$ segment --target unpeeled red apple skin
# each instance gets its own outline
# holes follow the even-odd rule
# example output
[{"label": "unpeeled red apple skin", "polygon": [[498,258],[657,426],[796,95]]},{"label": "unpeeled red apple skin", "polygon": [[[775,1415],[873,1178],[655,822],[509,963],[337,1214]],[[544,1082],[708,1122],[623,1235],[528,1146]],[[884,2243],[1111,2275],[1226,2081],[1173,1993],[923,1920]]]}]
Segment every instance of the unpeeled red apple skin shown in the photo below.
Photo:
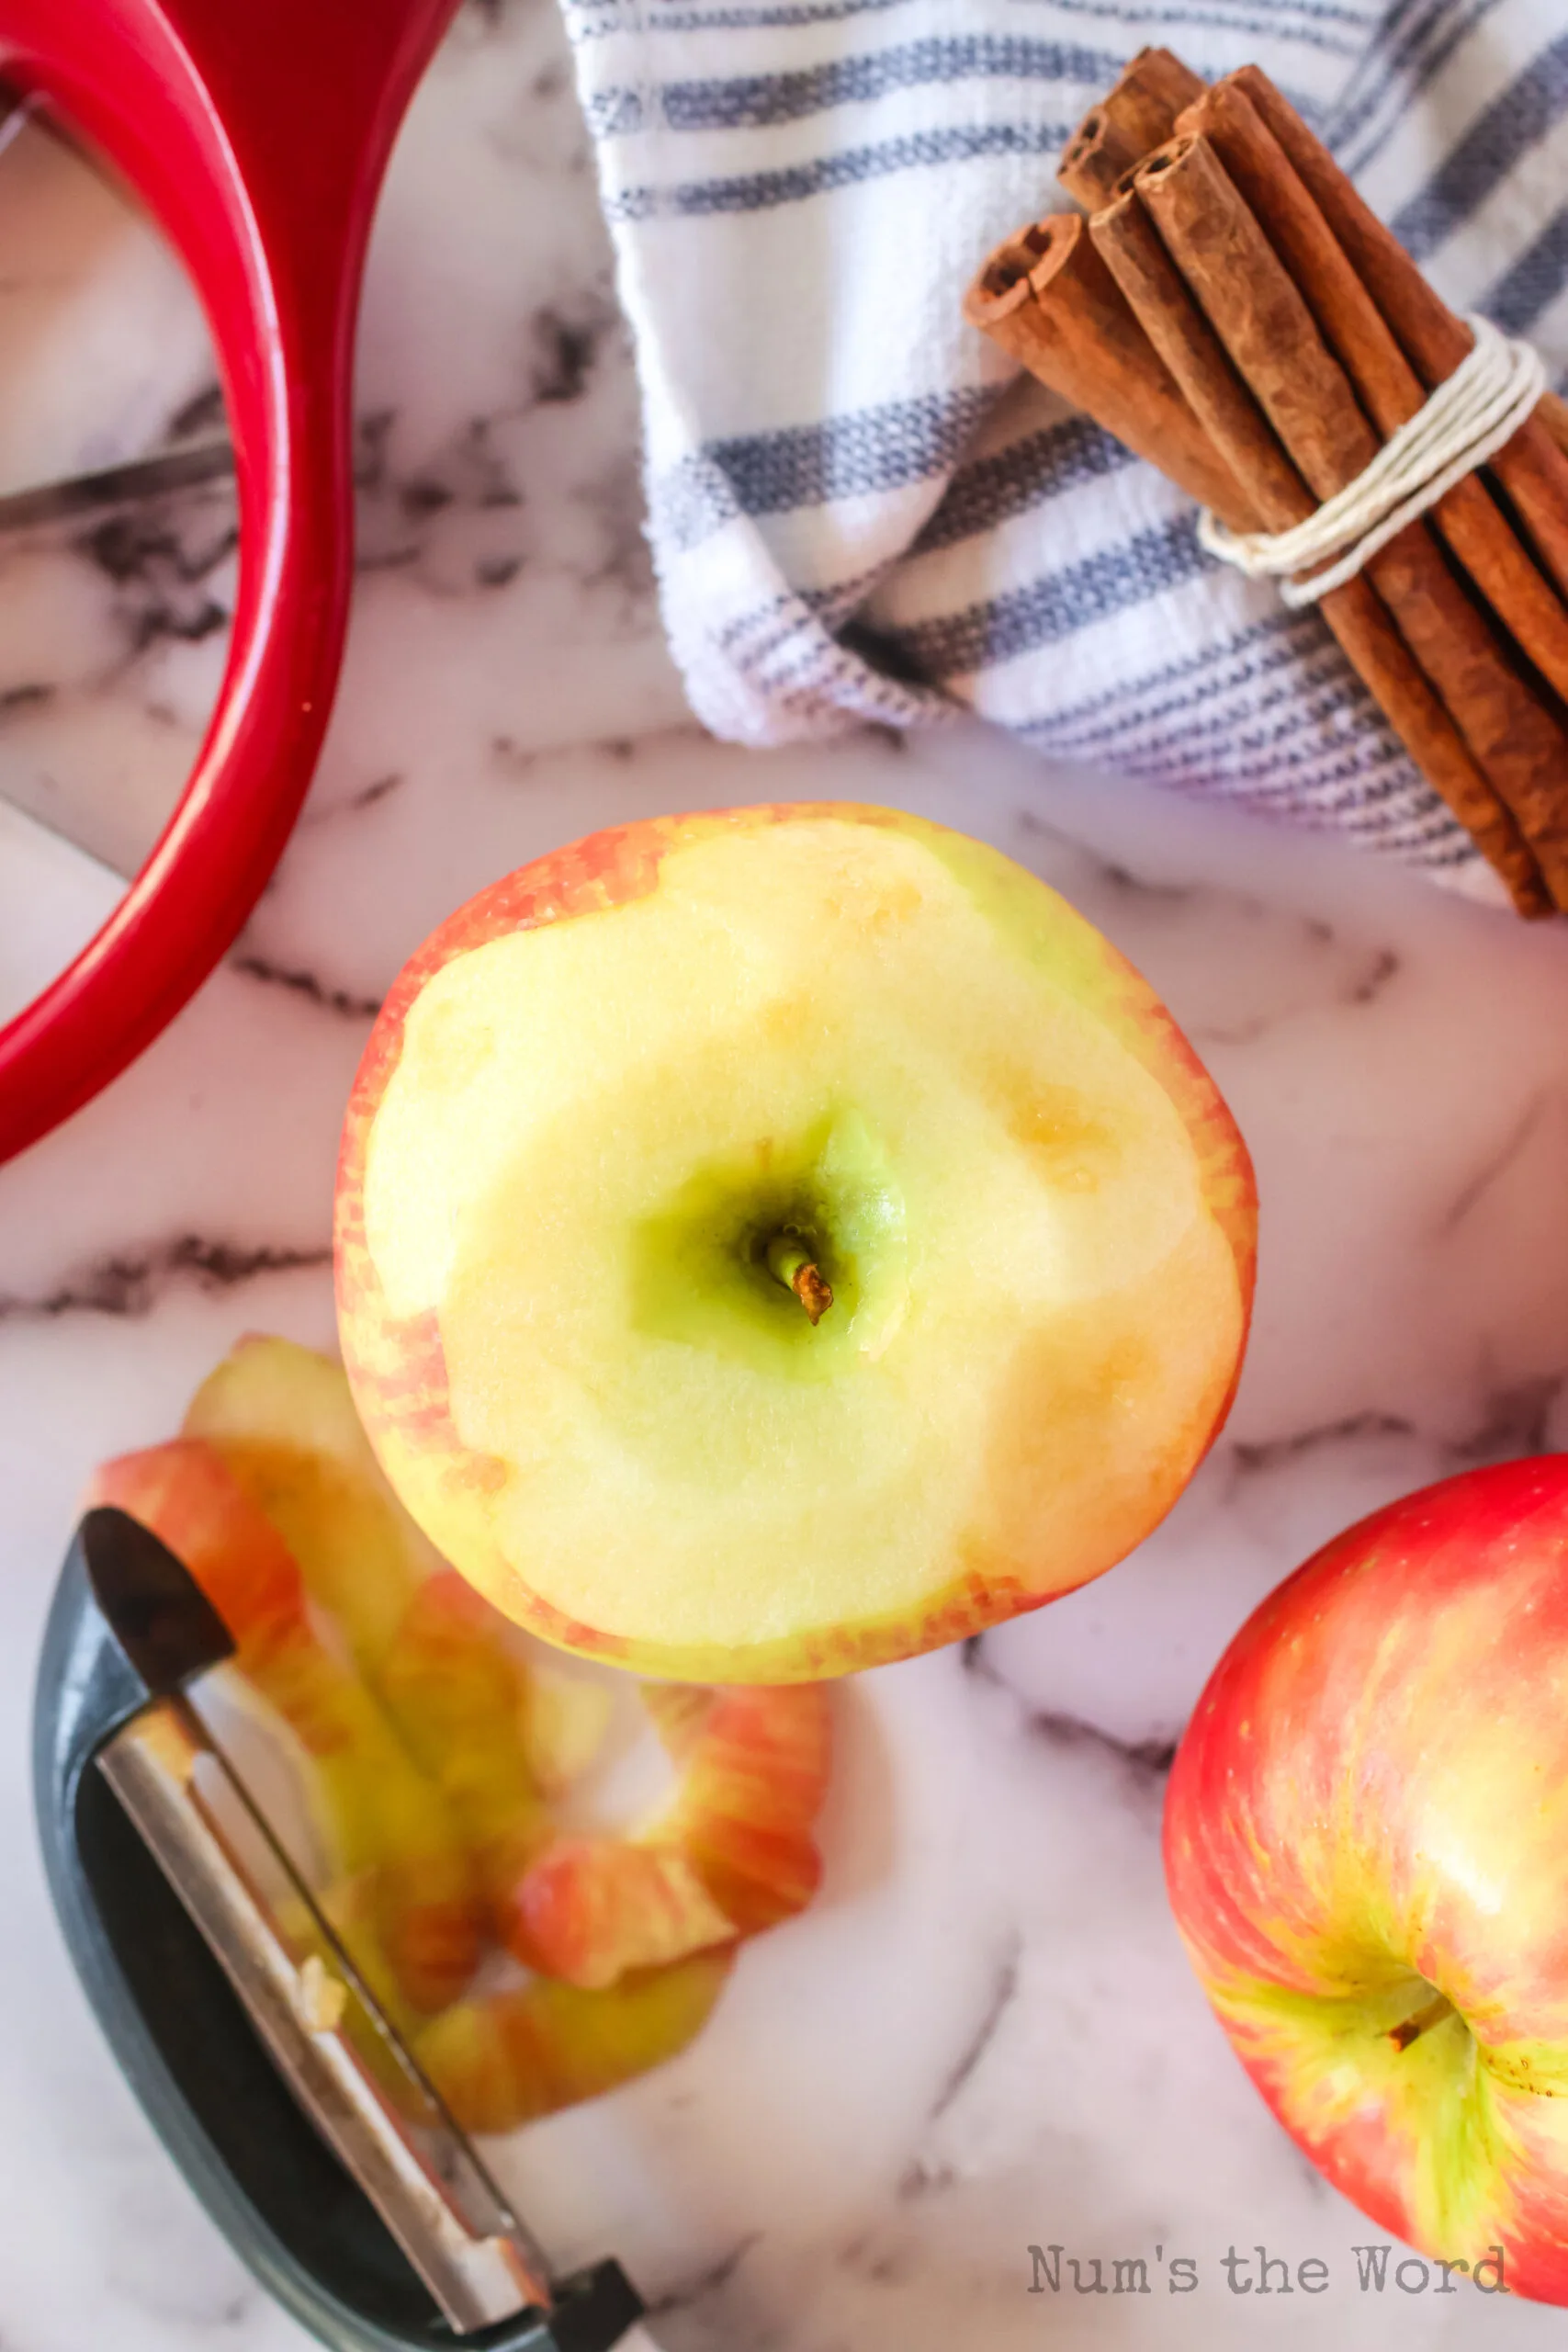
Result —
[{"label": "unpeeled red apple skin", "polygon": [[[649,821],[587,838],[504,879],[458,910],[415,955],[394,985],[374,1030],[351,1095],[337,1179],[336,1260],[340,1335],[359,1411],[393,1487],[434,1544],[508,1615],[560,1646],[671,1679],[735,1683],[814,1679],[902,1657],[961,1638],[1072,1589],[1111,1566],[1167,1512],[1217,1433],[1235,1393],[1251,1307],[1257,1198],[1249,1159],[1224,1102],[1163,1004],[1115,950],[1041,883],[983,845],[897,811],[826,804],[758,808]],[[931,1586],[897,1609],[828,1613],[782,1634],[771,1629],[713,1639],[666,1631],[650,1603],[650,1623],[633,1634],[561,1604],[530,1581],[526,1545],[498,1542],[495,1522],[516,1465],[460,1434],[440,1306],[397,1312],[388,1298],[367,1232],[366,1188],[377,1119],[399,1072],[409,1019],[435,976],[489,943],[592,917],[601,922],[658,896],[662,867],[676,854],[723,836],[750,838],[764,852],[774,830],[827,824],[919,845],[988,926],[1003,957],[1041,971],[1039,989],[1084,1008],[1145,1083],[1152,1079],[1183,1125],[1202,1208],[1224,1264],[1209,1289],[1226,1292],[1213,1357],[1168,1429],[1117,1441],[1143,1451],[1112,1514],[1113,1534],[1090,1533],[1079,1546],[1033,1535],[1013,1489],[1043,1476],[1032,1464],[1039,1430],[1055,1418],[1057,1391],[1048,1388],[1032,1414],[1025,1372],[1010,1389],[981,1523],[957,1532]],[[1084,1309],[1085,1351],[1086,1396],[1106,1393],[1104,1428],[1076,1394],[1067,1404],[1087,1417],[1074,1460],[1092,1459],[1101,1438],[1106,1493],[1118,1465],[1110,1428],[1134,1429],[1138,1411],[1119,1400],[1122,1371],[1113,1351],[1089,1370],[1096,1316]],[[1060,1338],[1042,1356],[1053,1377],[1063,1363]],[[450,1100],[430,1111],[433,1121],[461,1117]],[[829,1313],[825,1345],[840,1340]]]},{"label": "unpeeled red apple skin", "polygon": [[1378,2223],[1439,2260],[1471,2264],[1502,2245],[1508,2290],[1546,2302],[1568,2303],[1568,1455],[1472,1471],[1416,1493],[1352,1527],[1285,1581],[1242,1628],[1213,1675],[1176,1755],[1163,1835],[1169,1896],[1192,1964],[1238,2054],[1274,2113],[1328,2178]]}]

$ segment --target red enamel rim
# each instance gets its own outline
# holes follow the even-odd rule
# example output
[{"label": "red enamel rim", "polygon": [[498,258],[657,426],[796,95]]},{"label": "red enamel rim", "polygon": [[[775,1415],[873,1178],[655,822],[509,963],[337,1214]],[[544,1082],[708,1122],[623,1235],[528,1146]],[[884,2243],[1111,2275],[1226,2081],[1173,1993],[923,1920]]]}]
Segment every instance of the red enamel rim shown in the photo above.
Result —
[{"label": "red enamel rim", "polygon": [[280,855],[310,782],[336,685],[352,577],[351,368],[359,283],[374,204],[398,121],[456,0],[0,0],[0,78],[56,106],[128,178],[179,251],[204,304],[217,347],[235,445],[242,564],[229,663],[204,743],[175,813],[114,914],[62,973],[0,1034],[0,1160],[35,1141],[116,1076],[170,1021],[231,944]]}]

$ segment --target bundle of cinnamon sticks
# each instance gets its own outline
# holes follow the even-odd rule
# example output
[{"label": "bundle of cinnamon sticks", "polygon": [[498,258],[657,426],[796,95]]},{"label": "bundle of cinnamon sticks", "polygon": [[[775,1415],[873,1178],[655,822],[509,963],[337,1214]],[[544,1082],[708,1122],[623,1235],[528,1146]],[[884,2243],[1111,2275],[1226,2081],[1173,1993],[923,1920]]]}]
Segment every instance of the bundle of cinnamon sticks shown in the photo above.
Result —
[{"label": "bundle of cinnamon sticks", "polygon": [[[1145,50],[1076,132],[1058,168],[1061,184],[1090,214],[1051,213],[990,254],[964,300],[966,316],[1047,384],[1156,465],[1235,532],[1284,531],[1345,488],[1469,354],[1474,340],[1292,107],[1256,66],[1208,86],[1168,51]],[[1503,447],[1319,601],[1324,618],[1413,758],[1506,882],[1517,911],[1531,918],[1568,909],[1568,418],[1550,394]]]}]

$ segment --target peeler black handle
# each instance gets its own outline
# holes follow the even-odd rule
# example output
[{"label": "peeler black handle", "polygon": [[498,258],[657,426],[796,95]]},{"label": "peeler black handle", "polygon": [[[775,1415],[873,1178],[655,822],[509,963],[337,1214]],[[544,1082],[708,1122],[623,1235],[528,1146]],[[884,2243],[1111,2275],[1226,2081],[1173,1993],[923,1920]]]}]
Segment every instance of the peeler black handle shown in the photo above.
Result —
[{"label": "peeler black handle", "polygon": [[[529,2311],[472,2334],[455,2334],[361,2188],[322,2141],[281,2081],[226,1976],[102,1774],[92,1767],[99,1749],[171,1682],[170,1627],[190,1641],[189,1577],[152,1534],[120,1511],[95,1510],[76,1531],[51,1610],[36,1685],[33,1736],[35,1804],[48,1880],[69,1952],[118,2063],[200,2202],[264,2287],[334,2352],[612,2352],[641,2315],[642,2303],[616,2263],[605,2262],[557,2286],[551,2312]],[[107,1585],[153,1596],[132,1633],[111,1628],[97,1597]],[[227,1654],[231,1645],[221,1622],[209,1611],[205,1665]],[[158,1610],[160,1579],[184,1587],[179,1611]]]}]

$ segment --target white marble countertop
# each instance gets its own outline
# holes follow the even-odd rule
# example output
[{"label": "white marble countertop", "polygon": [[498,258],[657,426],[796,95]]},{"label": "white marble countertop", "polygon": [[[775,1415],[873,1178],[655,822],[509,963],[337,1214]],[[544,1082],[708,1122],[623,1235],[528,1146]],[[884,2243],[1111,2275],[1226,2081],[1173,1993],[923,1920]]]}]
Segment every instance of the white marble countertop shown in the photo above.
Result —
[{"label": "white marble countertop", "polygon": [[[559,33],[546,0],[467,9],[419,98],[394,166],[376,243],[362,342],[363,559],[344,689],[310,808],[236,954],[141,1065],[63,1131],[0,1173],[0,2341],[8,2352],[175,2352],[184,2346],[273,2352],[302,2341],[213,2234],[119,2082],[76,1988],[44,1895],[26,1785],[30,1682],[42,1617],[85,1476],[97,1457],[168,1433],[200,1374],[246,1328],[330,1340],[329,1202],[339,1114],[374,1004],[406,953],[461,897],[547,846],[632,813],[803,795],[895,801],[987,836],[1062,887],[1163,990],[1237,1110],[1260,1170],[1264,1228],[1257,1338],[1230,1428],[1179,1510],[1131,1561],[1089,1590],[982,1641],[844,1686],[825,1895],[810,1916],[747,1950],[716,2020],[683,2061],[507,2147],[504,2170],[558,2258],[617,2250],[656,2304],[656,2334],[677,2352],[1022,2352],[1022,2346],[1521,2346],[1556,2340],[1555,2316],[1506,2298],[1363,2295],[1348,2249],[1376,2236],[1306,2168],[1256,2101],[1188,1977],[1164,1904],[1156,1831],[1169,1747],[1217,1650],[1255,1600],[1314,1544],[1383,1498],[1450,1468],[1559,1442],[1568,1431],[1568,933],[1527,929],[1347,852],[1041,766],[978,730],[762,756],[713,744],[693,729],[660,639],[638,524],[633,391]],[[101,781],[113,845],[144,830],[188,762],[221,660],[231,513],[222,487],[0,545],[0,772],[12,791]],[[178,276],[117,200],[31,132],[0,165],[0,488],[132,454],[211,419],[210,361]],[[85,935],[113,887],[101,869],[0,812],[0,995],[14,1002]],[[1030,2243],[1150,2261],[1150,2297],[1031,2294]],[[1226,2290],[1219,2257],[1258,2246],[1331,2266],[1327,2293],[1242,2299]],[[1197,2293],[1166,2291],[1176,2254],[1199,2260]]]}]

